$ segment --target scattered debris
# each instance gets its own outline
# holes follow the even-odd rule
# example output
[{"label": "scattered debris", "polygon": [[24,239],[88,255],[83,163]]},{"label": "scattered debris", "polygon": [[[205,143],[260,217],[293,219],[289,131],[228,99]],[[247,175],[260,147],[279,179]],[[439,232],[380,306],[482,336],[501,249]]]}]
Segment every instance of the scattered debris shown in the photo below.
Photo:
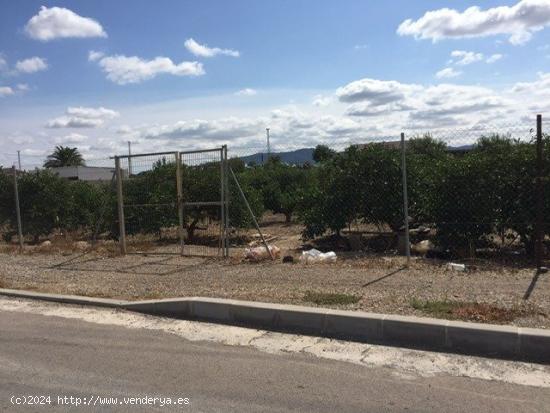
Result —
[{"label": "scattered debris", "polygon": [[425,255],[430,251],[435,249],[435,245],[429,240],[424,240],[412,245],[411,250],[413,252],[423,255]]},{"label": "scattered debris", "polygon": [[323,253],[315,248],[310,250],[302,252],[302,256],[300,257],[300,261],[307,264],[310,263],[330,262],[334,262],[338,259],[334,251],[326,252],[328,253]]},{"label": "scattered debris", "polygon": [[467,268],[465,264],[453,263],[448,263],[447,265],[447,269],[450,270],[455,271],[464,272],[468,269]]},{"label": "scattered debris", "polygon": [[431,229],[422,225],[417,228],[410,229],[409,233],[410,233],[411,236],[420,235],[427,235],[430,233]]},{"label": "scattered debris", "polygon": [[[251,261],[259,261],[271,258],[269,253],[265,247],[266,246],[257,246],[259,247],[249,248],[245,249],[245,258]],[[276,246],[272,245],[268,245],[269,250],[274,259],[279,258],[281,250]]]},{"label": "scattered debris", "polygon": [[[247,244],[251,247],[262,245],[263,245],[260,234],[253,234],[252,236],[254,239]],[[277,235],[271,235],[266,234],[265,233],[264,238],[267,243],[273,242],[281,237]]]}]

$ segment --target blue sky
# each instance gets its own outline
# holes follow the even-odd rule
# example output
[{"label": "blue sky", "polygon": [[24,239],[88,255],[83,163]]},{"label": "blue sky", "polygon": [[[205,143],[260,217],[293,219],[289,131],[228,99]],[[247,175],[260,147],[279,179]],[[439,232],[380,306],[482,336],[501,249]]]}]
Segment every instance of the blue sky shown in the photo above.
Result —
[{"label": "blue sky", "polygon": [[223,142],[235,148],[260,146],[265,128],[270,127],[277,147],[296,146],[364,140],[372,136],[439,128],[458,128],[505,119],[509,122],[523,122],[535,113],[550,109],[550,44],[547,27],[550,23],[550,0],[494,1],[302,1],[109,1],[0,1],[0,140],[4,141],[0,164],[12,164],[16,150],[22,150],[26,164],[34,167],[55,144],[78,146],[90,161],[122,151],[128,139],[140,150],[218,146]]}]

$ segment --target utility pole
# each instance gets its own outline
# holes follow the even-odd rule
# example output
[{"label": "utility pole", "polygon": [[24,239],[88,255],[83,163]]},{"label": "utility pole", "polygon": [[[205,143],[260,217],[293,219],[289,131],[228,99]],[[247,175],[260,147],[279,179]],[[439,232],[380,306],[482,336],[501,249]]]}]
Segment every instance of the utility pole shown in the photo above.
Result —
[{"label": "utility pole", "polygon": [[21,165],[20,150],[17,151],[18,157],[18,166],[20,172],[21,170]]},{"label": "utility pole", "polygon": [[131,156],[131,141],[128,141],[128,176],[129,178],[132,174]]},{"label": "utility pole", "polygon": [[268,161],[270,157],[270,133],[269,135],[270,128],[266,128],[267,147],[267,157]]}]

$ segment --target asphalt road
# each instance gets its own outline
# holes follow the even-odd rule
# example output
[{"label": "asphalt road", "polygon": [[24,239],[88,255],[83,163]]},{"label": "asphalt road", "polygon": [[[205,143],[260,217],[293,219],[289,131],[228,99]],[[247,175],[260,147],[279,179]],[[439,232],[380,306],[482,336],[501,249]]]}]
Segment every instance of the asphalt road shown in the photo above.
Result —
[{"label": "asphalt road", "polygon": [[[387,368],[373,368],[298,354],[277,355],[265,353],[249,347],[231,346],[202,342],[192,342],[170,333],[155,330],[98,324],[75,319],[0,310],[0,412],[99,411],[137,411],[270,412],[288,411],[311,412],[368,412],[397,411],[420,412],[550,412],[550,389],[453,376],[411,377]],[[119,404],[123,397],[156,396],[189,399],[189,404],[180,406],[123,405],[109,406],[57,406],[57,396],[78,397],[99,401],[95,397],[117,397]],[[11,396],[51,395],[52,405],[12,405]]]}]

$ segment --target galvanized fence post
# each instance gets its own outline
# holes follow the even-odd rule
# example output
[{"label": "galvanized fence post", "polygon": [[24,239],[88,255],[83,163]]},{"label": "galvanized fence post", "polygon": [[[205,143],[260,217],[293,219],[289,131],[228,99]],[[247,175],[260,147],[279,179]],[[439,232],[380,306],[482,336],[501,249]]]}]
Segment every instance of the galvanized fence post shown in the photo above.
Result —
[{"label": "galvanized fence post", "polygon": [[220,233],[220,242],[219,244],[223,258],[226,256],[225,244],[226,228],[225,223],[226,219],[225,214],[225,180],[224,176],[225,172],[224,155],[224,150],[223,145],[220,149],[220,212],[221,216]]},{"label": "galvanized fence post", "polygon": [[180,242],[180,253],[183,257],[184,253],[184,214],[183,195],[182,162],[182,157],[180,152],[175,152],[176,168],[176,174],[177,196],[178,220],[179,224],[178,231]]},{"label": "galvanized fence post", "polygon": [[410,256],[411,258],[410,249],[409,224],[408,207],[407,175],[406,168],[406,155],[405,134],[401,132],[401,144],[402,166],[402,180],[403,202],[404,224],[405,246],[405,252],[407,259],[407,268],[410,264]]},{"label": "galvanized fence post", "polygon": [[125,255],[127,251],[126,244],[125,222],[124,213],[124,206],[122,186],[122,173],[120,165],[120,159],[117,155],[115,158],[115,164],[117,187],[117,200],[118,208],[119,230],[119,241],[121,254]]},{"label": "galvanized fence post", "polygon": [[14,184],[15,203],[18,235],[18,239],[20,250],[23,250],[24,243],[22,229],[22,223],[20,209],[20,204],[18,186],[17,170],[14,164],[13,168]]},{"label": "galvanized fence post", "polygon": [[225,235],[224,240],[225,252],[225,256],[229,258],[229,224],[230,220],[229,215],[230,189],[229,191],[229,169],[228,154],[227,145],[223,145],[224,173],[224,187],[225,191],[224,196],[225,221],[224,226]]},{"label": "galvanized fence post", "polygon": [[536,217],[536,265],[537,271],[541,272],[544,270],[543,265],[544,216],[544,197],[543,174],[543,152],[542,129],[542,115],[538,113],[536,120],[537,135],[536,144],[536,160],[537,164],[536,189],[537,198],[536,205],[537,210]]}]

